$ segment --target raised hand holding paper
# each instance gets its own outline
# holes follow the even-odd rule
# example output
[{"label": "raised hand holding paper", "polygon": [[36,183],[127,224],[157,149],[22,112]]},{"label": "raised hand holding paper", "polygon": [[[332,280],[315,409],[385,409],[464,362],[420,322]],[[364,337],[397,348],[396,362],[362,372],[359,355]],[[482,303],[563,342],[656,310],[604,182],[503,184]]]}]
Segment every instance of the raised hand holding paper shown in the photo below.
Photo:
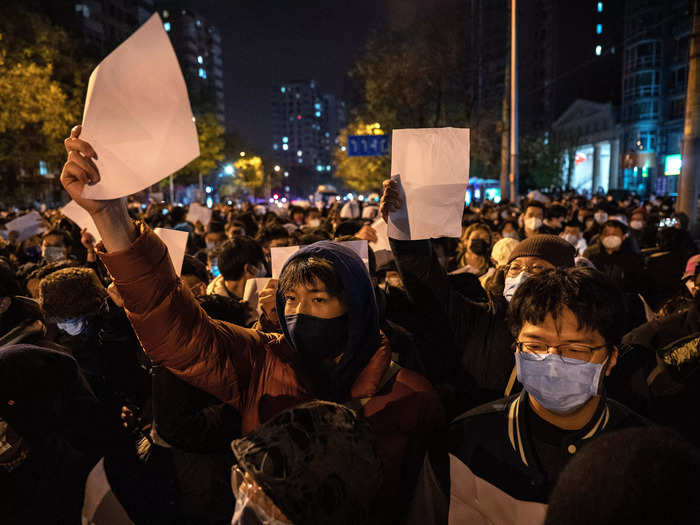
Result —
[{"label": "raised hand holding paper", "polygon": [[461,221],[469,172],[469,129],[447,128],[428,128],[394,130],[392,138],[392,156],[391,169],[392,179],[399,183],[399,189],[404,204],[403,208],[389,214],[388,236],[400,240],[415,240],[442,237],[459,237],[461,233]]},{"label": "raised hand holding paper", "polygon": [[175,272],[179,277],[182,272],[182,263],[185,259],[185,251],[187,248],[187,238],[189,237],[189,233],[178,230],[172,230],[168,228],[157,228],[153,231],[168,248],[168,253],[175,269]]},{"label": "raised hand holding paper", "polygon": [[75,223],[81,230],[86,229],[94,238],[97,243],[101,240],[101,236],[92,218],[88,212],[78,205],[75,201],[72,200],[58,211],[63,215]]},{"label": "raised hand holding paper", "polygon": [[198,138],[185,83],[177,58],[158,14],[154,14],[148,21],[101,62],[92,73],[89,81],[80,138],[90,143],[99,157],[95,160],[101,179],[99,183],[84,188],[82,197],[99,200],[114,199],[135,193],[161,180],[199,156]]}]

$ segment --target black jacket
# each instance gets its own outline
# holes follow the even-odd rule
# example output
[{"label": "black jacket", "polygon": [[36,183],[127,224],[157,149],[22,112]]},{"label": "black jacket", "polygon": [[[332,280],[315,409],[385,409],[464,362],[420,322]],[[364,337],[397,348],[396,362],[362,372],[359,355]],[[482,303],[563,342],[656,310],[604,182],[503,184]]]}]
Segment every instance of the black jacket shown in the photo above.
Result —
[{"label": "black jacket", "polygon": [[599,241],[592,245],[584,252],[584,256],[592,262],[599,271],[613,280],[625,293],[640,293],[645,291],[645,284],[644,261],[641,255],[635,253],[630,246],[629,241],[625,240],[617,251],[609,254]]},{"label": "black jacket", "polygon": [[[546,473],[536,452],[538,438],[530,429],[531,411],[527,392],[522,393],[481,406],[458,417],[450,425],[446,449],[437,447],[427,455],[416,494],[413,516],[423,515],[421,523],[428,524],[446,523],[450,505],[455,505],[454,513],[463,517],[471,515],[470,509],[497,508],[500,501],[507,508],[512,504],[509,498],[515,498],[520,508],[532,513],[533,504],[546,504],[560,471]],[[561,468],[580,450],[599,435],[635,426],[645,426],[650,423],[626,407],[610,399],[602,398],[590,421],[581,430],[569,433],[559,446]],[[496,490],[477,490],[478,494],[456,483],[468,483],[477,480],[486,483]],[[536,513],[545,510],[535,508]],[[454,523],[463,523],[457,518]],[[411,523],[419,523],[418,518]]]},{"label": "black jacket", "polygon": [[[624,337],[618,362],[607,381],[609,393],[645,416],[661,424],[675,428],[695,444],[700,444],[700,414],[697,410],[696,403],[700,393],[700,310],[694,305],[687,311],[673,315],[665,319],[649,322],[630,332]],[[673,352],[679,348],[688,358],[681,364],[672,359]]]},{"label": "black jacket", "polygon": [[503,297],[490,296],[488,303],[476,302],[462,295],[454,288],[433,252],[431,241],[399,241],[390,239],[392,250],[405,287],[413,302],[420,307],[423,315],[422,325],[433,334],[434,345],[421,356],[426,369],[426,376],[433,383],[443,396],[449,414],[454,415],[502,396],[514,366],[513,338],[506,322],[507,302]]}]

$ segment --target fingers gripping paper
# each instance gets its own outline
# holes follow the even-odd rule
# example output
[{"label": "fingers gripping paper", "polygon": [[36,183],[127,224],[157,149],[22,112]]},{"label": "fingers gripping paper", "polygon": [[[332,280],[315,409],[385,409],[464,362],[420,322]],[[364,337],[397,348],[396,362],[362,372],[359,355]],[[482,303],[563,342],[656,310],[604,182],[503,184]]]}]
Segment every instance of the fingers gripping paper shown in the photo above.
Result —
[{"label": "fingers gripping paper", "polygon": [[90,143],[99,157],[95,162],[102,180],[96,185],[84,187],[83,197],[93,199],[112,199],[135,193],[161,180],[199,156],[198,139],[185,83],[175,54],[158,14],[154,14],[148,21],[101,62],[91,74],[88,86],[80,138]]},{"label": "fingers gripping paper", "polygon": [[415,240],[442,237],[459,237],[461,233],[461,221],[469,172],[469,129],[447,128],[393,130],[392,140],[392,156],[391,169],[392,179],[399,182],[399,189],[404,205],[402,209],[389,214],[388,236],[400,240]]}]

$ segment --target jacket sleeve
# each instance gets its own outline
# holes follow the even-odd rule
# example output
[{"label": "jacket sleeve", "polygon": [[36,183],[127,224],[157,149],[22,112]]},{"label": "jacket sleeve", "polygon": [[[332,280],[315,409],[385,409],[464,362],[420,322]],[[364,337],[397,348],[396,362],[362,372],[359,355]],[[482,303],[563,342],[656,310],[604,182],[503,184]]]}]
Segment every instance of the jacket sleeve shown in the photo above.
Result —
[{"label": "jacket sleeve", "polygon": [[98,254],[113,277],[118,290],[123,299],[127,315],[146,353],[154,363],[163,365],[185,381],[240,409],[246,403],[249,387],[260,374],[265,360],[266,346],[276,337],[209,318],[187,288],[176,275],[164,244],[146,225],[138,224],[140,235],[128,249],[118,252],[106,253],[102,244],[98,245]]}]

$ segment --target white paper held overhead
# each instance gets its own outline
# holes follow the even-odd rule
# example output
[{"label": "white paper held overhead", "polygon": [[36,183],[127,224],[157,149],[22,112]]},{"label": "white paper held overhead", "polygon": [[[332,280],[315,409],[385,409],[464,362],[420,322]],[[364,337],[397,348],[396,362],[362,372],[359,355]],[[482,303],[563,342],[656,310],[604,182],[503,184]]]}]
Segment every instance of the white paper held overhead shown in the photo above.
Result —
[{"label": "white paper held overhead", "polygon": [[[302,246],[288,246],[284,247],[271,247],[271,263],[272,277],[278,279],[285,264],[289,258],[302,248]],[[346,241],[338,243],[351,249],[360,257],[367,268],[369,269],[368,244],[366,240],[359,240],[357,241]]]},{"label": "white paper held overhead", "polygon": [[243,300],[247,302],[251,308],[257,312],[258,316],[262,315],[262,310],[259,304],[259,294],[267,285],[270,280],[269,276],[262,278],[252,278],[247,280],[245,286],[243,297]]},{"label": "white paper held overhead", "polygon": [[188,237],[189,236],[188,232],[170,229],[160,228],[155,228],[154,231],[166,245],[174,268],[177,275],[180,276],[186,250]]},{"label": "white paper held overhead", "polygon": [[388,236],[400,240],[415,240],[442,237],[460,237],[464,201],[469,173],[469,130],[454,128],[428,128],[424,129],[402,129],[393,131],[391,169],[392,179],[398,182],[404,205],[401,210],[389,214]]},{"label": "white paper held overhead", "polygon": [[198,138],[185,83],[177,58],[158,14],[154,14],[150,19],[102,61],[91,74],[88,86],[80,138],[90,143],[99,157],[95,160],[102,180],[95,185],[85,187],[82,197],[94,199],[114,199],[135,193],[163,179],[199,156]]},{"label": "white paper held overhead", "polygon": [[8,233],[14,231],[18,232],[18,242],[22,242],[27,239],[33,236],[44,232],[46,228],[42,227],[41,216],[36,210],[12,220],[4,225]]},{"label": "white paper held overhead", "polygon": [[81,230],[86,229],[94,238],[97,243],[101,240],[101,236],[90,214],[81,207],[75,201],[71,200],[68,204],[58,210],[63,214],[63,215],[75,223]]},{"label": "white paper held overhead", "polygon": [[201,225],[207,226],[211,220],[212,214],[212,210],[199,204],[195,202],[195,203],[190,204],[186,220],[194,224],[199,221],[203,224]]}]

